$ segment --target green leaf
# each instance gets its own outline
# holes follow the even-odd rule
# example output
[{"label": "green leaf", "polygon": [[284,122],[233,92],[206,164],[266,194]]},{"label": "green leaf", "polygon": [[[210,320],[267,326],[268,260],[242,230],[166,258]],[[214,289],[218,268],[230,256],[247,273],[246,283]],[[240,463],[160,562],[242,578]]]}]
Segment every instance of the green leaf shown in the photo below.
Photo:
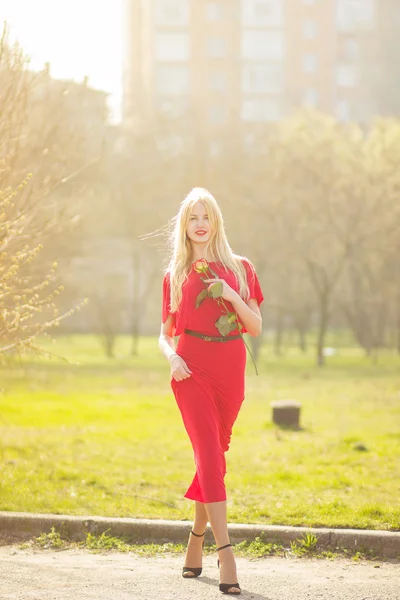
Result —
[{"label": "green leaf", "polygon": [[213,298],[217,298],[222,296],[223,286],[222,282],[218,281],[220,282],[216,282],[211,285],[210,290],[211,295]]},{"label": "green leaf", "polygon": [[236,324],[236,320],[237,316],[236,313],[229,313],[228,316],[228,321],[229,323],[233,323],[235,322]]},{"label": "green leaf", "polygon": [[200,308],[199,307],[204,300],[208,295],[208,291],[205,287],[205,289],[201,291],[198,295],[196,299],[196,308]]},{"label": "green leaf", "polygon": [[223,325],[227,325],[229,322],[228,315],[224,314],[223,316],[222,314],[216,322],[215,325],[218,326],[218,324]]},{"label": "green leaf", "polygon": [[229,332],[230,330],[230,325],[229,323],[223,324],[217,324],[216,322],[216,326],[218,330],[222,336],[226,336]]},{"label": "green leaf", "polygon": [[215,324],[216,327],[222,336],[226,336],[227,335],[231,332],[235,330],[236,330],[237,326],[236,321],[235,323],[229,322],[229,315],[226,315],[226,314],[219,317]]}]

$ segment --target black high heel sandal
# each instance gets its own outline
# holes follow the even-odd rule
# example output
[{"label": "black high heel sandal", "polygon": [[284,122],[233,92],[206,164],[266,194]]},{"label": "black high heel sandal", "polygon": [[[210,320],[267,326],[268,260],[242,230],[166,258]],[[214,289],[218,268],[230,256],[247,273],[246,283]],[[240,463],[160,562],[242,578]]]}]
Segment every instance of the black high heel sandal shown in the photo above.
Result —
[{"label": "black high heel sandal", "polygon": [[[236,582],[236,583],[229,584],[225,583],[220,583],[219,586],[220,591],[225,594],[236,595],[240,595],[241,591],[240,585]],[[232,544],[228,544],[221,547],[217,548],[217,552],[218,551],[228,547],[232,546]],[[230,591],[229,592],[230,588],[238,588],[239,591]],[[218,568],[220,568],[220,562],[218,558],[217,563]]]},{"label": "black high heel sandal", "polygon": [[[183,578],[192,578],[200,576],[202,572],[202,567],[192,568],[187,567],[183,567],[182,574]],[[202,534],[197,534],[192,530],[189,532],[194,535],[196,537],[202,537],[205,535],[206,531]],[[190,572],[194,574],[185,577],[185,573],[189,573]],[[203,538],[202,549],[204,546],[204,540]]]}]

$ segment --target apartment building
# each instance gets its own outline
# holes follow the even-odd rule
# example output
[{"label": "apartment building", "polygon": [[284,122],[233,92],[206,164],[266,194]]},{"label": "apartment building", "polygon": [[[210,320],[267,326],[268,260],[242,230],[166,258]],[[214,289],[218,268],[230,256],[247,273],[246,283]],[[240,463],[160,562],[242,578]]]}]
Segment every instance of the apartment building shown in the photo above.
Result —
[{"label": "apartment building", "polygon": [[186,117],[217,138],[219,132],[244,125],[248,128],[275,121],[299,106],[311,106],[334,114],[342,120],[370,116],[361,92],[362,40],[374,30],[376,0],[126,0],[126,41],[123,112],[125,122],[132,125],[152,117],[155,113]]}]

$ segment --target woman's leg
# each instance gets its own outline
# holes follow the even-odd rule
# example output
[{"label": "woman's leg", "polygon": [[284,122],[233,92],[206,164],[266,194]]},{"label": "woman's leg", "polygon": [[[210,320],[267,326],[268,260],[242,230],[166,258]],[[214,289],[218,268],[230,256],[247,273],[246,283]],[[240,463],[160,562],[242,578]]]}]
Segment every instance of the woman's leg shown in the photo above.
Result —
[{"label": "woman's leg", "polygon": [[[225,501],[204,504],[206,509],[216,543],[218,548],[230,543],[227,522],[227,503]],[[237,576],[236,565],[234,556],[231,546],[222,550],[218,553],[220,564],[220,583],[234,583],[238,581]],[[239,591],[234,586],[228,590],[232,592]]]},{"label": "woman's leg", "polygon": [[193,529],[196,533],[202,533],[205,531],[208,521],[208,515],[204,503],[199,502],[195,501],[195,516],[194,520]]},{"label": "woman's leg", "polygon": [[[204,537],[197,537],[189,533],[189,537],[184,566],[187,567],[202,567],[202,546]],[[205,531],[208,520],[208,516],[203,503],[195,501],[195,515],[192,530],[196,533],[200,535]],[[186,576],[190,577],[191,573],[189,572]]]}]

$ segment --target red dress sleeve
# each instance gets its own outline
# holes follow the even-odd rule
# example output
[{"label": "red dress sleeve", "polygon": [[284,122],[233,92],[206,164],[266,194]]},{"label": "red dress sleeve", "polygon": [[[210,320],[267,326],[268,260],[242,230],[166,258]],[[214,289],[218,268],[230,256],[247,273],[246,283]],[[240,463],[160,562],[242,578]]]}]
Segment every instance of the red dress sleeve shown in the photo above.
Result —
[{"label": "red dress sleeve", "polygon": [[171,294],[170,279],[170,275],[168,271],[164,276],[163,280],[162,305],[162,322],[165,323],[168,317],[171,312]]},{"label": "red dress sleeve", "polygon": [[263,302],[264,298],[259,281],[259,280],[254,267],[249,260],[244,260],[243,263],[246,271],[247,281],[249,288],[249,299],[254,298],[256,299],[259,306]]}]

